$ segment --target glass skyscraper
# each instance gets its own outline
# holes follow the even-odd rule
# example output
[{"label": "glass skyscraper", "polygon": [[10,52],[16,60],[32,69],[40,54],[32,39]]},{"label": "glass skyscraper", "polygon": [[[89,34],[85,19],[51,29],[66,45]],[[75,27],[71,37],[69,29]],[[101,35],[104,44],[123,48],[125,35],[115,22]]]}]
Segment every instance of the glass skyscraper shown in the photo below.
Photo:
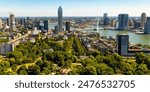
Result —
[{"label": "glass skyscraper", "polygon": [[145,25],[144,32],[145,34],[149,34],[150,32],[150,17],[147,17],[147,21]]},{"label": "glass skyscraper", "polygon": [[123,30],[127,29],[128,25],[128,21],[129,17],[128,14],[119,14],[118,17],[119,24],[118,28],[119,30]]},{"label": "glass skyscraper", "polygon": [[59,6],[58,11],[58,25],[59,29],[58,27],[59,31],[59,32],[63,31],[63,11],[61,7],[62,6]]}]

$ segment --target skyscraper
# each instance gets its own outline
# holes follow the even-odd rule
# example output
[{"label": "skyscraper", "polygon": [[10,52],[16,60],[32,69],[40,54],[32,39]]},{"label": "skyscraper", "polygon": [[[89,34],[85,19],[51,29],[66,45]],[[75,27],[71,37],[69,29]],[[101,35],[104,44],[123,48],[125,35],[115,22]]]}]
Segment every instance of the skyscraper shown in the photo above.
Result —
[{"label": "skyscraper", "polygon": [[8,17],[7,19],[7,23],[6,21],[7,26],[10,26],[10,21]]},{"label": "skyscraper", "polygon": [[103,25],[109,25],[109,18],[107,13],[104,13],[103,20]]},{"label": "skyscraper", "polygon": [[49,29],[49,21],[48,20],[44,20],[44,30],[48,31]]},{"label": "skyscraper", "polygon": [[119,30],[123,30],[127,29],[128,25],[128,21],[129,17],[128,14],[119,14],[118,17],[119,24],[118,28]]},{"label": "skyscraper", "polygon": [[70,32],[70,22],[66,22],[66,31]]},{"label": "skyscraper", "polygon": [[10,14],[9,20],[10,22],[10,30],[15,31],[16,29],[15,21],[15,17],[14,14]]},{"label": "skyscraper", "polygon": [[25,18],[21,18],[20,23],[22,27],[25,27],[26,22]]},{"label": "skyscraper", "polygon": [[147,17],[147,21],[144,28],[144,32],[145,34],[149,34],[150,32],[150,17]]},{"label": "skyscraper", "polygon": [[0,30],[2,27],[2,20],[0,18]]},{"label": "skyscraper", "polygon": [[59,29],[58,26],[55,26],[55,28],[53,32],[54,34],[58,34]]},{"label": "skyscraper", "polygon": [[118,54],[121,55],[128,55],[129,41],[129,35],[117,35],[117,39],[118,47]]},{"label": "skyscraper", "polygon": [[58,11],[58,25],[59,29],[58,27],[59,31],[59,32],[63,31],[63,11],[61,7],[62,6],[59,6]]},{"label": "skyscraper", "polygon": [[145,28],[144,27],[144,26],[146,22],[147,18],[146,20],[146,13],[142,13],[141,16],[141,27]]}]

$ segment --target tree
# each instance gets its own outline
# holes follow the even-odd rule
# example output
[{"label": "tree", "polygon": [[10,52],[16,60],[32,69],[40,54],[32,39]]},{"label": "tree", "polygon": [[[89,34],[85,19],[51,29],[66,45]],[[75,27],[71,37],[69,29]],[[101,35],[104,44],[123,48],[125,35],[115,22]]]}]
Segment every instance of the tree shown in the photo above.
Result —
[{"label": "tree", "polygon": [[138,65],[136,70],[136,74],[140,75],[144,75],[148,73],[149,71],[146,64],[141,64],[139,65]]},{"label": "tree", "polygon": [[133,65],[129,64],[126,60],[125,62],[121,62],[120,65],[120,69],[122,73],[123,74],[127,75],[131,75],[135,74],[135,68],[131,66]]},{"label": "tree", "polygon": [[97,70],[97,74],[100,75],[113,75],[114,73],[113,69],[106,64],[104,63],[100,63],[102,64],[97,65],[96,70]]},{"label": "tree", "polygon": [[40,73],[40,67],[37,65],[31,65],[33,66],[28,66],[28,74],[31,75],[39,75]]},{"label": "tree", "polygon": [[15,63],[15,59],[14,58],[10,58],[9,60],[10,64],[10,66],[14,65]]},{"label": "tree", "polygon": [[146,60],[146,55],[143,53],[136,53],[135,57],[136,59],[137,64],[141,64],[144,63],[145,58]]},{"label": "tree", "polygon": [[27,65],[24,65],[20,66],[21,67],[17,70],[17,74],[23,73],[21,75],[24,73],[26,73],[24,71],[28,72],[26,71],[28,70],[26,66]]},{"label": "tree", "polygon": [[98,55],[94,58],[96,59],[98,63],[103,63],[103,56],[99,55]]},{"label": "tree", "polygon": [[86,75],[97,75],[97,72],[95,67],[91,65],[89,65],[85,67],[83,74]]},{"label": "tree", "polygon": [[28,75],[27,71],[23,70],[20,70],[18,74],[21,75]]},{"label": "tree", "polygon": [[22,52],[16,51],[11,52],[7,53],[7,57],[10,58],[14,58],[16,60],[22,58],[23,56]]}]

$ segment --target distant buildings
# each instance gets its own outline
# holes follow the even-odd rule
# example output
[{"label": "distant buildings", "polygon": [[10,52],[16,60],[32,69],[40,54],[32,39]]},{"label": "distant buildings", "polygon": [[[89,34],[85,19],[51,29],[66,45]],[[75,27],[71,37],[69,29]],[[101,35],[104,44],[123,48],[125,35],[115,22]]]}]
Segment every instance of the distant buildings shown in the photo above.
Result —
[{"label": "distant buildings", "polygon": [[55,26],[55,28],[53,32],[54,34],[58,34],[59,28],[58,26]]},{"label": "distant buildings", "polygon": [[141,24],[141,21],[139,21],[135,20],[134,23],[134,29],[136,29],[140,28]]},{"label": "distant buildings", "polygon": [[25,28],[26,24],[26,19],[25,18],[21,18],[20,21],[21,26]]},{"label": "distant buildings", "polygon": [[130,28],[134,28],[134,21],[131,19],[129,19],[128,24],[129,29]]},{"label": "distant buildings", "polygon": [[0,18],[0,30],[2,27],[2,20]]},{"label": "distant buildings", "polygon": [[146,22],[147,18],[146,20],[147,16],[146,18],[146,13],[142,13],[141,18],[141,26],[143,29]]},{"label": "distant buildings", "polygon": [[149,34],[150,32],[150,17],[147,17],[147,21],[144,28],[144,34]]},{"label": "distant buildings", "polygon": [[119,21],[118,29],[120,30],[124,30],[128,28],[128,21],[129,17],[128,14],[119,14],[118,17],[118,23]]},{"label": "distant buildings", "polygon": [[107,13],[104,13],[103,20],[103,25],[106,25],[104,26],[109,25],[109,21],[110,21],[108,16]]},{"label": "distant buildings", "polygon": [[48,20],[44,20],[44,30],[48,31],[49,29],[49,21]]},{"label": "distant buildings", "polygon": [[59,29],[58,27],[60,33],[61,32],[63,31],[63,11],[61,7],[62,6],[59,6],[58,11],[58,25]]},{"label": "distant buildings", "polygon": [[116,26],[116,22],[118,22],[114,19],[112,19],[110,25],[111,27],[115,27]]},{"label": "distant buildings", "polygon": [[66,22],[66,31],[70,32],[70,22]]},{"label": "distant buildings", "polygon": [[15,51],[14,50],[14,45],[13,44],[5,43],[1,43],[0,46],[0,53],[1,55],[5,55],[9,52]]},{"label": "distant buildings", "polygon": [[9,18],[10,26],[10,30],[15,31],[16,29],[15,18],[14,14],[10,14]]}]

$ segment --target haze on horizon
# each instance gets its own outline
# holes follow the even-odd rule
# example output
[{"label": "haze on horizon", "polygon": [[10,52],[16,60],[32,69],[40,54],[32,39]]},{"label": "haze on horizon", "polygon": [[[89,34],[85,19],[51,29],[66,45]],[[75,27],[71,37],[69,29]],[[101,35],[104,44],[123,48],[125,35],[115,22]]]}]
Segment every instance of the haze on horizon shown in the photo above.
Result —
[{"label": "haze on horizon", "polygon": [[57,16],[57,10],[59,6],[62,6],[63,10],[63,15],[66,16],[103,16],[103,13],[108,13],[108,16],[118,16],[118,14],[123,13],[127,13],[131,16],[140,16],[142,12],[145,12],[149,17],[150,15],[150,11],[149,13],[150,8],[149,6],[150,0],[0,0],[0,15],[1,17],[5,17],[9,16],[9,12],[11,12],[15,14],[17,16]]}]

